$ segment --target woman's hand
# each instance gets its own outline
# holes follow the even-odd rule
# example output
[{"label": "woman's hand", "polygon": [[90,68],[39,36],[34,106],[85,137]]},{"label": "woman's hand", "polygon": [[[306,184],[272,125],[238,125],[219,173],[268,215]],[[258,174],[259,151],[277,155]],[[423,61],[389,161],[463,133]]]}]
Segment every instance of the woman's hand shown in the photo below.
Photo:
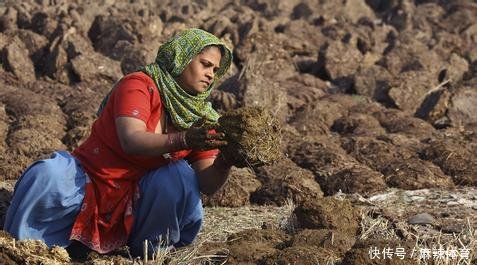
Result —
[{"label": "woman's hand", "polygon": [[221,152],[215,159],[207,159],[196,161],[192,165],[198,177],[200,191],[207,195],[211,195],[218,191],[225,183],[228,178],[230,170],[232,166],[225,158]]},{"label": "woman's hand", "polygon": [[195,127],[193,126],[185,132],[185,143],[186,149],[197,150],[204,150],[215,149],[219,147],[227,144],[227,141],[225,141],[225,133],[216,133],[215,131],[205,127]]}]

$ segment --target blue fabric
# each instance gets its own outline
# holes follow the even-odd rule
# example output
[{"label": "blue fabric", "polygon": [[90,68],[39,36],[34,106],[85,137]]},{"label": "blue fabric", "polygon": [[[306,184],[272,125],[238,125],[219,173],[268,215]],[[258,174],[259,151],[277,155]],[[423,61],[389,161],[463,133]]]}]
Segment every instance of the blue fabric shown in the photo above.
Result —
[{"label": "blue fabric", "polygon": [[76,216],[79,212],[84,195],[84,188],[86,176],[78,161],[66,152],[55,152],[49,159],[37,161],[30,166],[19,179],[16,184],[10,206],[7,212],[4,229],[17,239],[36,239],[44,241],[49,246],[55,245],[62,246],[68,246],[70,242],[69,238],[72,226]]},{"label": "blue fabric", "polygon": [[[75,219],[80,210],[87,176],[77,160],[67,152],[54,152],[50,159],[42,160],[33,163],[17,181],[10,207],[7,212],[4,229],[17,239],[36,239],[44,241],[50,247],[54,245],[65,247],[71,244],[69,237]],[[184,159],[147,173],[140,182],[140,197],[134,210],[135,221],[129,243],[132,255],[142,255],[144,239],[149,239],[149,253],[154,253],[157,249],[162,240],[168,239],[168,245],[181,246],[188,245],[195,239],[202,225],[203,212],[197,180],[195,172]]]},{"label": "blue fabric", "polygon": [[135,255],[142,255],[143,249],[143,243],[146,238],[150,242],[148,253],[154,253],[160,245],[172,245],[178,247],[190,244],[195,239],[202,225],[203,213],[203,209],[196,176],[194,171],[185,160],[181,160],[163,167],[144,176],[140,183],[140,188],[141,196],[135,211],[135,221],[129,243],[131,253]]}]

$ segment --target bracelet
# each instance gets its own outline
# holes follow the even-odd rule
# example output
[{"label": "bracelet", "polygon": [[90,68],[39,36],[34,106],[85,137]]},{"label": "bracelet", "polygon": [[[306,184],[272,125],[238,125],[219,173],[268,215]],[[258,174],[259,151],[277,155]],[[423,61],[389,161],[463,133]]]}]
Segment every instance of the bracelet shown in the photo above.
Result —
[{"label": "bracelet", "polygon": [[186,141],[186,132],[185,131],[178,133],[180,134],[180,138],[182,149],[189,149],[188,146],[188,145]]},{"label": "bracelet", "polygon": [[167,134],[167,144],[171,150],[183,150],[187,147],[185,139],[185,132],[179,132],[177,133],[171,133]]}]

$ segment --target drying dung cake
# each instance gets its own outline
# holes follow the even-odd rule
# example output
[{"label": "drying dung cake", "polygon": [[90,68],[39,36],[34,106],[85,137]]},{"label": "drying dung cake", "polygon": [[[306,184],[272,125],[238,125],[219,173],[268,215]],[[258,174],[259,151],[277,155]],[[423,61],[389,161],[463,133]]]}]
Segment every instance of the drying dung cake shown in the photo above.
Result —
[{"label": "drying dung cake", "polygon": [[260,107],[243,107],[227,112],[219,118],[219,125],[218,130],[225,133],[228,144],[220,149],[227,159],[237,167],[253,167],[272,163],[278,160],[282,157],[281,147],[281,135],[279,123],[268,110]]}]

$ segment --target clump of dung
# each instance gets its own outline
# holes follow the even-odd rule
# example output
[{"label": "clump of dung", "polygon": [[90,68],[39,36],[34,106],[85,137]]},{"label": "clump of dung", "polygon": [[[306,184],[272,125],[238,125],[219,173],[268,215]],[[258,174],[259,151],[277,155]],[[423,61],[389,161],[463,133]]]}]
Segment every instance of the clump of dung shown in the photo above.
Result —
[{"label": "clump of dung", "polygon": [[277,120],[273,117],[271,113],[265,109],[260,107],[243,107],[234,110],[228,111],[219,118],[219,126],[218,130],[225,133],[228,144],[220,149],[229,162],[238,167],[252,167],[270,164],[278,160],[282,157],[281,148],[281,131]]},{"label": "clump of dung", "polygon": [[7,232],[0,230],[0,264],[42,264],[57,265],[70,264],[71,260],[68,253],[64,248],[56,246],[49,248],[44,242],[37,240],[17,240],[11,237]]}]

